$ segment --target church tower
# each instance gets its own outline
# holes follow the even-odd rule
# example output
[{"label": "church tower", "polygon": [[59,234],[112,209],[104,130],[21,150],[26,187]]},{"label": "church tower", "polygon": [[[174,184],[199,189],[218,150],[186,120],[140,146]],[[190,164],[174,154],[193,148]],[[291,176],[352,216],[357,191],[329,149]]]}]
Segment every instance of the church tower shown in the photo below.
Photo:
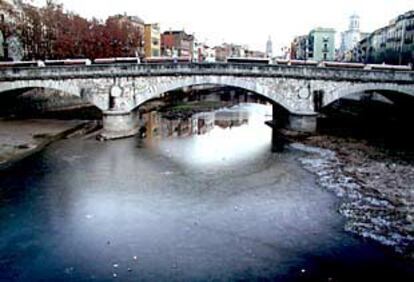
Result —
[{"label": "church tower", "polygon": [[266,44],[266,57],[271,58],[273,57],[273,45],[270,35]]},{"label": "church tower", "polygon": [[353,58],[350,58],[351,54],[350,52],[355,48],[362,37],[362,35],[360,31],[360,18],[358,15],[354,14],[349,17],[349,23],[348,30],[344,31],[342,34],[340,50],[340,60],[349,61]]},{"label": "church tower", "polygon": [[360,27],[360,17],[357,15],[355,14],[350,17],[349,30],[352,31],[359,31]]}]

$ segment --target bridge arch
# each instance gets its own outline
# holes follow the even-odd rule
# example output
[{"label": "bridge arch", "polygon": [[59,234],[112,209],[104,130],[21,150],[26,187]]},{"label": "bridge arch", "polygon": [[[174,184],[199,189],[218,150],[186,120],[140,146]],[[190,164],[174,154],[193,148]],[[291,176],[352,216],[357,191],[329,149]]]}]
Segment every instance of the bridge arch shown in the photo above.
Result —
[{"label": "bridge arch", "polygon": [[67,93],[76,96],[81,97],[81,89],[75,84],[65,82],[49,81],[16,81],[12,82],[5,82],[0,84],[0,93],[16,90],[23,89],[43,88],[48,89],[55,90]]},{"label": "bridge arch", "polygon": [[388,92],[395,93],[398,95],[406,95],[410,96],[414,98],[414,86],[401,85],[395,84],[373,83],[366,83],[368,84],[354,85],[346,85],[339,88],[333,90],[327,94],[324,98],[323,108],[326,107],[337,101],[342,98],[355,94],[367,92],[375,92],[379,93]]},{"label": "bridge arch", "polygon": [[[242,89],[260,96],[271,103],[276,104],[287,110],[289,112],[293,113],[297,112],[298,104],[292,103],[293,100],[296,100],[297,93],[291,89],[290,85],[281,79],[278,83],[270,83],[270,78],[250,77],[225,76],[209,75],[205,75],[203,76],[190,76],[158,78],[148,78],[141,86],[141,91],[136,91],[134,109],[140,106],[150,100],[161,97],[162,94],[182,88],[194,86],[207,85],[214,85],[232,87]],[[307,104],[310,104],[310,101],[303,101]],[[312,109],[309,108],[309,112],[313,112]],[[278,78],[271,78],[274,80]]]},{"label": "bridge arch", "polygon": [[[89,103],[95,106],[102,111],[107,110],[107,101],[98,98],[102,98],[91,93],[91,88],[87,85],[81,81],[74,79],[76,80],[25,80],[8,82],[4,82],[0,83],[0,100],[2,93],[18,90],[22,90],[27,89],[27,90],[36,89],[46,89],[53,90],[68,94],[74,96],[78,97],[84,101]],[[92,87],[94,87],[92,83]]]}]

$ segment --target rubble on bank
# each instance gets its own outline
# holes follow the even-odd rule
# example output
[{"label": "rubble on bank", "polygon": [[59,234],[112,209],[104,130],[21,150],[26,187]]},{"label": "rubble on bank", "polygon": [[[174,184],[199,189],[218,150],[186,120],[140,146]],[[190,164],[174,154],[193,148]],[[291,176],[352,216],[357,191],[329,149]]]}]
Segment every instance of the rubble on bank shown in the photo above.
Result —
[{"label": "rubble on bank", "polygon": [[301,139],[299,143],[292,143],[291,147],[310,153],[305,157],[301,157],[300,161],[305,168],[318,176],[318,183],[323,187],[333,192],[344,200],[338,211],[347,218],[346,230],[380,242],[385,245],[391,246],[398,252],[414,260],[414,162],[409,156],[402,157],[405,153],[395,153],[391,154],[385,150],[361,140],[328,136],[314,136]]}]

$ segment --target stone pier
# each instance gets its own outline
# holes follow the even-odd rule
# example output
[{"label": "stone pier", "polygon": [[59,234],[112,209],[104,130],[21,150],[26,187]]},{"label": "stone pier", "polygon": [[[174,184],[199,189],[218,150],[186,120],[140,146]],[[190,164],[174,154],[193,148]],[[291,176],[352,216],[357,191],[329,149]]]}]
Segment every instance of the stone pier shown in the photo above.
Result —
[{"label": "stone pier", "polygon": [[303,115],[289,114],[288,121],[288,122],[285,128],[290,130],[295,131],[302,133],[315,133],[317,129],[317,115]]},{"label": "stone pier", "polygon": [[103,114],[103,132],[101,133],[101,137],[106,140],[110,140],[131,137],[137,134],[139,130],[139,120],[136,113],[132,111],[131,112],[123,111],[105,111]]},{"label": "stone pier", "polygon": [[273,114],[272,121],[265,123],[272,128],[272,152],[280,152],[284,150],[286,139],[284,135],[281,131],[283,129],[300,133],[315,133],[317,129],[317,115],[302,115],[292,114],[275,103],[273,106]]},{"label": "stone pier", "polygon": [[272,121],[266,123],[272,128],[272,152],[280,152],[284,151],[285,139],[283,135],[280,130],[284,128],[285,127],[287,118],[289,113],[283,109],[283,108],[276,104],[273,104],[272,109],[273,109],[272,120]]}]

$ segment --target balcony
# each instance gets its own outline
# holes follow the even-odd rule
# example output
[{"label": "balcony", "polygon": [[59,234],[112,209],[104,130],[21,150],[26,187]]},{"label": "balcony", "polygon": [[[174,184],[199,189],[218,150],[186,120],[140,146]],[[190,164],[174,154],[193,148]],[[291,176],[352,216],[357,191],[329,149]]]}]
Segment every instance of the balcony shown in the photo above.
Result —
[{"label": "balcony", "polygon": [[414,42],[413,38],[407,38],[404,40],[404,44],[412,44]]}]

